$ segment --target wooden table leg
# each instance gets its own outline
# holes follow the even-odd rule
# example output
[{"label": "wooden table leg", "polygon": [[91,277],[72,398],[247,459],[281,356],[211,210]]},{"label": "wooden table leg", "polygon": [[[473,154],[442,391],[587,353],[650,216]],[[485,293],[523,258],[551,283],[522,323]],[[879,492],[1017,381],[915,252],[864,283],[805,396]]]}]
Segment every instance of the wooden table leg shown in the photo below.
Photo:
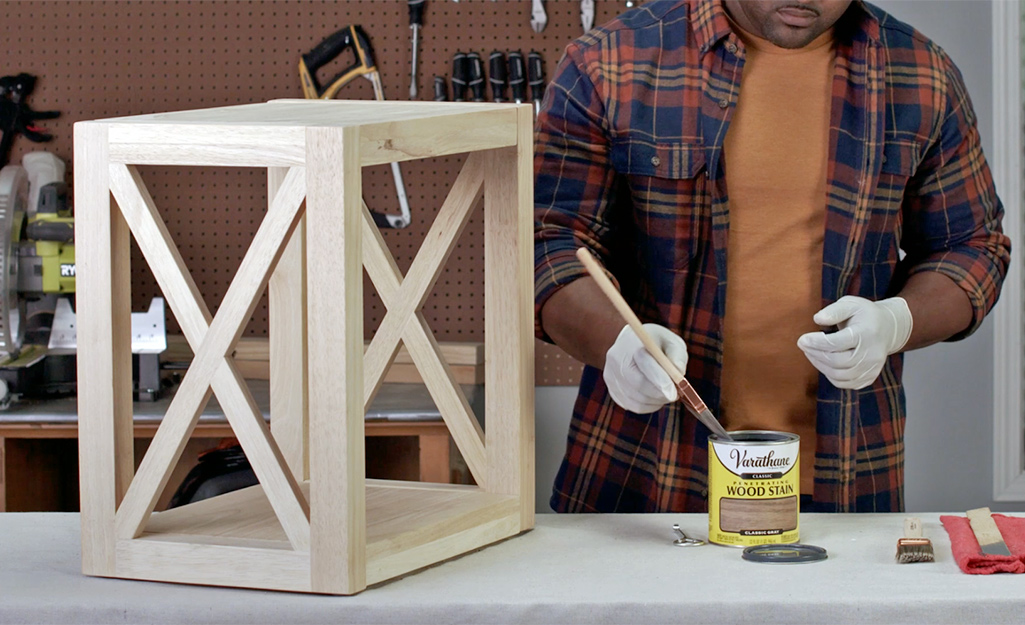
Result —
[{"label": "wooden table leg", "polygon": [[450,474],[450,437],[447,431],[440,433],[421,434],[418,438],[419,447],[420,482],[449,483],[451,479]]}]

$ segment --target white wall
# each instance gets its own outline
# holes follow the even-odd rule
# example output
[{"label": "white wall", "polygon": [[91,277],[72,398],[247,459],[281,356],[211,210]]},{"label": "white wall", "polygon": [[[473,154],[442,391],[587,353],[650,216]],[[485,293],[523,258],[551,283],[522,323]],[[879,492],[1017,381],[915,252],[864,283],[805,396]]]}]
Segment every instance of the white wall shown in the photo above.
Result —
[{"label": "white wall", "polygon": [[536,408],[535,417],[536,476],[535,499],[537,513],[552,512],[549,502],[555,477],[564,453],[573,404],[577,394],[577,387],[537,387],[535,397]]},{"label": "white wall", "polygon": [[[908,413],[906,436],[906,502],[908,511],[960,511],[989,504],[994,510],[1025,510],[1025,503],[997,504],[992,501],[993,437],[992,411],[993,329],[987,321],[973,336],[960,342],[940,344],[908,354],[905,372]],[[991,5],[987,0],[880,0],[875,4],[911,25],[941,45],[960,68],[973,101],[985,150],[991,144],[992,130]],[[537,486],[537,511],[547,513],[552,484],[563,450],[576,389],[564,387],[538,387],[536,396]],[[1024,252],[1016,248],[1016,255]]]}]

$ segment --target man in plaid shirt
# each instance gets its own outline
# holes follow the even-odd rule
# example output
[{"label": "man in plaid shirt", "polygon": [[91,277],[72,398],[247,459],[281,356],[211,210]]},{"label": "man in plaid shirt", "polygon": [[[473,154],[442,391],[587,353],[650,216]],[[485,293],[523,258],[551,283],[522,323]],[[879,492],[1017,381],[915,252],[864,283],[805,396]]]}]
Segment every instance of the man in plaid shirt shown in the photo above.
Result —
[{"label": "man in plaid shirt", "polygon": [[728,429],[771,429],[800,434],[802,503],[819,511],[895,511],[902,510],[905,402],[901,380],[904,351],[970,335],[995,303],[1010,259],[1010,245],[1000,226],[1003,211],[982,152],[975,117],[959,71],[941,49],[917,31],[859,0],[653,0],[570,44],[549,88],[537,122],[535,206],[536,333],[585,363],[563,462],[552,493],[555,511],[694,512],[707,510],[707,428],[686,413],[669,378],[650,357],[573,255],[582,246],[597,257],[646,327]]}]

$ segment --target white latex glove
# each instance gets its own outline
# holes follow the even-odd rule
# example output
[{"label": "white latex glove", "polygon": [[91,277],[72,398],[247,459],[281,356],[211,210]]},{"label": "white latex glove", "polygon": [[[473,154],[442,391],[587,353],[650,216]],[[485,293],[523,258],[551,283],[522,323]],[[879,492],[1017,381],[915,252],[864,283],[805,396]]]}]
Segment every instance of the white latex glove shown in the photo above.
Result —
[{"label": "white latex glove", "polygon": [[845,296],[821,310],[813,318],[816,324],[824,326],[836,325],[841,329],[834,333],[815,332],[802,335],[796,343],[811,363],[838,388],[861,389],[873,383],[878,376],[888,356],[901,350],[909,339],[913,324],[912,316],[905,300],[899,296],[875,302],[855,296]]},{"label": "white latex glove", "polygon": [[[675,385],[670,377],[647,351],[634,331],[627,324],[621,331],[613,345],[607,352],[603,376],[612,398],[621,407],[629,411],[640,414],[650,413],[677,399],[678,393]],[[687,349],[683,339],[664,326],[649,323],[642,326],[681,372],[685,372],[688,359]]]}]

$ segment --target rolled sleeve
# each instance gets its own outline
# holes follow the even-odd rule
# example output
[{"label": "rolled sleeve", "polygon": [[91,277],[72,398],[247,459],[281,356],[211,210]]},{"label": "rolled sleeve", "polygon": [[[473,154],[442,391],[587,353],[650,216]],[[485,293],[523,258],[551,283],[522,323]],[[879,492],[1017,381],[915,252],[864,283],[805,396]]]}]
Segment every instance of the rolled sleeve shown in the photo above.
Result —
[{"label": "rolled sleeve", "polygon": [[587,274],[575,255],[577,248],[586,247],[604,264],[607,256],[609,235],[608,210],[613,201],[615,174],[609,162],[609,134],[604,105],[594,78],[585,69],[582,52],[576,44],[571,44],[556,70],[538,117],[535,138],[535,221],[534,240],[535,262],[535,333],[538,338],[552,342],[541,326],[540,312],[547,300],[561,288]]},{"label": "rolled sleeve", "polygon": [[958,340],[974,332],[997,301],[1010,259],[1010,240],[1002,231],[1001,223],[1004,211],[983,153],[970,99],[958,69],[944,56],[947,66],[946,110],[936,139],[926,152],[913,180],[904,203],[905,225],[902,247],[907,253],[908,275],[925,272],[936,272],[948,276],[968,295],[973,311],[972,323],[968,328],[947,340]]}]

